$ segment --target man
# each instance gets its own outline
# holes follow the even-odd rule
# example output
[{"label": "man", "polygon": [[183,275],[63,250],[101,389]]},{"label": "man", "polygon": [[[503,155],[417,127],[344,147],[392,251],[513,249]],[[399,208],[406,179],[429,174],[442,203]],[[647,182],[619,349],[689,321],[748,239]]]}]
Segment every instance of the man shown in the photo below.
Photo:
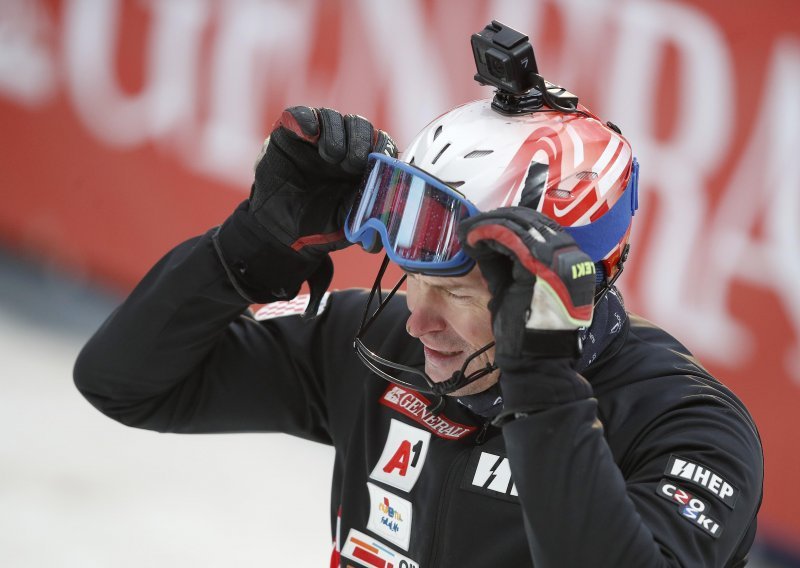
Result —
[{"label": "man", "polygon": [[[760,441],[750,416],[735,396],[706,372],[682,345],[657,327],[625,312],[614,285],[627,255],[631,217],[636,206],[637,167],[625,138],[582,107],[569,111],[546,108],[514,116],[501,115],[485,100],[456,108],[428,125],[398,161],[390,138],[361,117],[296,106],[283,113],[258,160],[251,195],[220,227],[174,248],[150,272],[84,348],[74,369],[77,388],[101,411],[127,425],[168,432],[282,431],[336,447],[331,510],[334,566],[453,567],[504,566],[743,566],[754,537],[763,477]],[[326,292],[333,270],[328,253],[353,242],[372,252],[382,249],[407,273],[407,294],[382,295],[379,277],[368,300],[364,291]],[[305,281],[311,292],[304,318],[288,304]],[[269,304],[256,319],[246,309],[253,303]]]}]

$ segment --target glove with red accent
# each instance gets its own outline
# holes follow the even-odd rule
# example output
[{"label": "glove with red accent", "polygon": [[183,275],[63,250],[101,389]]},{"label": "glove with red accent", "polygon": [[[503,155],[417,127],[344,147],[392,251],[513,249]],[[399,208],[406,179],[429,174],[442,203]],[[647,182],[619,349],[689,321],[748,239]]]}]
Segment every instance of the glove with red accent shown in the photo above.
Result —
[{"label": "glove with red accent", "polygon": [[305,280],[309,282],[313,299],[321,297],[329,285],[333,272],[329,252],[350,246],[344,236],[343,225],[351,200],[363,176],[369,152],[379,152],[396,157],[396,147],[389,135],[374,128],[368,120],[356,115],[343,115],[331,109],[296,106],[284,110],[263,146],[255,166],[255,177],[250,196],[221,227],[215,240],[215,246],[237,291],[247,300],[261,303],[294,297]]},{"label": "glove with red accent", "polygon": [[494,210],[464,220],[459,227],[459,237],[464,251],[476,260],[493,296],[488,307],[491,311],[496,347],[496,359],[502,370],[504,360],[568,358],[575,360],[580,355],[579,328],[588,327],[592,321],[595,280],[595,268],[591,258],[578,247],[572,237],[555,222],[533,209],[522,207],[508,207]]}]

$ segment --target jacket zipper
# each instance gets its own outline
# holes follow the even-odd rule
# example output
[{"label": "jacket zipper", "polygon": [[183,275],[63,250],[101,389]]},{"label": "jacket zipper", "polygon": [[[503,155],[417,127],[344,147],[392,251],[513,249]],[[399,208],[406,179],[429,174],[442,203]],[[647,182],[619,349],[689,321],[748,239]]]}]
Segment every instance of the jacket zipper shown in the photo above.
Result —
[{"label": "jacket zipper", "polygon": [[482,445],[485,441],[489,430],[491,426],[492,420],[486,420],[479,431],[474,440],[474,444],[477,446]]},{"label": "jacket zipper", "polygon": [[454,473],[459,469],[464,457],[468,455],[470,450],[466,449],[460,452],[455,458],[451,464],[446,476],[443,490],[438,509],[434,526],[434,534],[432,544],[432,553],[426,566],[429,568],[435,568],[437,559],[439,552],[439,542],[441,533],[447,531],[449,527],[443,525],[442,521],[445,516],[445,512],[448,507],[451,493],[453,485],[452,480]]}]

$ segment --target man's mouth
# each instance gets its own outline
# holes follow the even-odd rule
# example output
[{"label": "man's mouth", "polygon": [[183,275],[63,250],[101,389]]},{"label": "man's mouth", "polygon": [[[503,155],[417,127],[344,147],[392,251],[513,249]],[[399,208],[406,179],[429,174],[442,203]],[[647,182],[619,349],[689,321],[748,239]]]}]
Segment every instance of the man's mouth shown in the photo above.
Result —
[{"label": "man's mouth", "polygon": [[442,351],[431,348],[427,346],[423,345],[425,356],[427,360],[437,366],[446,366],[450,365],[460,357],[463,353],[463,351]]}]

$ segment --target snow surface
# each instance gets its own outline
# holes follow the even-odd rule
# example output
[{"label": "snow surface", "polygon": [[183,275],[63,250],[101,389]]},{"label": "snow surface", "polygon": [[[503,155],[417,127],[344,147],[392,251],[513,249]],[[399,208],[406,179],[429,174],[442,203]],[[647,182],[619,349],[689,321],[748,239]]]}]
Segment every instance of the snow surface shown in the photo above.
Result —
[{"label": "snow surface", "polygon": [[72,365],[82,345],[113,306],[114,300],[99,301],[46,279],[42,290],[41,279],[10,270],[0,262],[0,566],[13,568],[72,567],[111,567],[328,566],[331,547],[329,507],[333,449],[280,434],[192,435],[161,434],[124,427],[103,416],[86,402],[72,384]]}]

